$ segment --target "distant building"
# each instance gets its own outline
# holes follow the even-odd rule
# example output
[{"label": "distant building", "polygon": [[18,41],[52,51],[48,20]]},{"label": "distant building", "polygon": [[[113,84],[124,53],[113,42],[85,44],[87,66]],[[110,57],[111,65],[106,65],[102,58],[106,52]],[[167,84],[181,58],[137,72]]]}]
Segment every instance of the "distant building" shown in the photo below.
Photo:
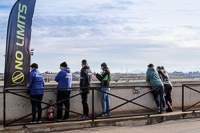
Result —
[{"label": "distant building", "polygon": [[72,72],[73,78],[77,78],[78,77],[79,79],[80,75],[80,73],[81,72],[77,71],[73,73]]}]

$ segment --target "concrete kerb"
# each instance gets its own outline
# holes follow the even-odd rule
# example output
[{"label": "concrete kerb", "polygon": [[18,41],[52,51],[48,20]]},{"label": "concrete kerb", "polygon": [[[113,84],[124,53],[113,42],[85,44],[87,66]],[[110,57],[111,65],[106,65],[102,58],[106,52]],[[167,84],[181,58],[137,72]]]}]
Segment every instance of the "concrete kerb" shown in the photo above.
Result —
[{"label": "concrete kerb", "polygon": [[67,122],[51,124],[46,124],[32,125],[28,125],[27,128],[17,127],[10,127],[5,129],[4,130],[2,126],[0,129],[0,133],[11,133],[16,132],[14,133],[19,133],[38,132],[36,133],[42,132],[46,132],[65,131],[77,129],[86,128],[98,127],[103,126],[137,126],[146,125],[155,124],[167,121],[173,120],[184,119],[194,118],[198,118],[200,117],[200,113],[199,111],[195,112],[185,112],[175,111],[175,112],[163,114],[151,115],[149,117],[147,116],[141,116],[127,117],[119,118],[105,119],[101,119],[95,120],[95,125],[92,125],[92,121],[91,120],[85,121],[71,122]]}]

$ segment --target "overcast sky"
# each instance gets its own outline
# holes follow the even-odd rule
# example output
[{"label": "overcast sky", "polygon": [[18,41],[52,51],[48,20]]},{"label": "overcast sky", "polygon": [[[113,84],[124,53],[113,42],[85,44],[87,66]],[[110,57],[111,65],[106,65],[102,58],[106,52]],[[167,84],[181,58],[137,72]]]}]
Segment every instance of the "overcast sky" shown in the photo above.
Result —
[{"label": "overcast sky", "polygon": [[[31,43],[31,48],[35,49],[32,61],[38,63],[41,72],[47,71],[51,71],[55,72],[59,71],[59,66],[61,62],[66,61],[73,72],[81,70],[81,59],[87,59],[91,67],[92,71],[100,71],[100,65],[103,61],[107,63],[112,72],[126,72],[126,68],[129,72],[134,71],[146,71],[146,67],[150,62],[156,65],[164,65],[169,72],[178,71],[182,71],[186,72],[191,71],[200,70],[200,0],[56,0],[37,0],[33,19]],[[6,33],[8,17],[15,0],[0,0],[0,72],[4,72],[4,59],[6,39]]]}]

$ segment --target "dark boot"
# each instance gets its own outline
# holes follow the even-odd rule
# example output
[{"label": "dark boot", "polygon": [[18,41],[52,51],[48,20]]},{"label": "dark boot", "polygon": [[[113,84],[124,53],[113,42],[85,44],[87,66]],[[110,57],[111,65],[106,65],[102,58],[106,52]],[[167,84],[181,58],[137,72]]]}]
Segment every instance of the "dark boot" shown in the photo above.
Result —
[{"label": "dark boot", "polygon": [[169,108],[165,111],[169,112],[173,112],[173,109],[171,107],[167,107]]}]

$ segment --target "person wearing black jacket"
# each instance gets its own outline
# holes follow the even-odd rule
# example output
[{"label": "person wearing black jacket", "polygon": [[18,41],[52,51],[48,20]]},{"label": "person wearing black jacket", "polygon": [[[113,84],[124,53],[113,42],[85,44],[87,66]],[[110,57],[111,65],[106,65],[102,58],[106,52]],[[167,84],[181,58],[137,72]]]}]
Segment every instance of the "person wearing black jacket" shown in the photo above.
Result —
[{"label": "person wearing black jacket", "polygon": [[102,63],[101,66],[101,68],[103,71],[101,74],[95,73],[94,74],[101,83],[102,88],[101,89],[102,93],[101,91],[101,100],[103,113],[102,116],[110,116],[110,101],[109,94],[106,93],[109,93],[110,89],[109,86],[111,77],[110,74],[109,68],[108,68],[106,63]]},{"label": "person wearing black jacket", "polygon": [[88,65],[87,60],[82,60],[82,67],[80,75],[80,91],[82,100],[83,110],[83,115],[79,118],[82,119],[87,119],[89,114],[88,100],[89,88],[87,87],[91,87],[90,86],[92,75],[92,73],[89,66]]}]

